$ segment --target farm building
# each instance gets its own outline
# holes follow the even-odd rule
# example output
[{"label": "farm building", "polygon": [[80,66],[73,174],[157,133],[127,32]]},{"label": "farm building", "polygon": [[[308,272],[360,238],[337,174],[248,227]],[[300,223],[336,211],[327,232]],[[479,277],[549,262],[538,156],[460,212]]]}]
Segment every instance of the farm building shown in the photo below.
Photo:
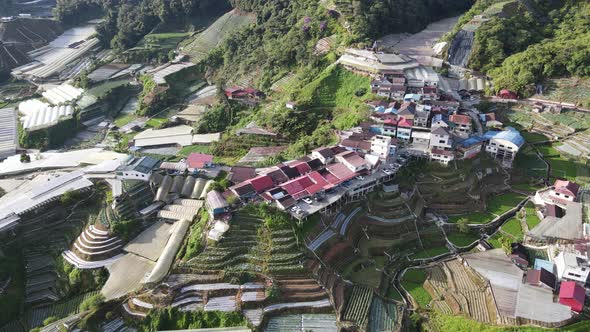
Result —
[{"label": "farm building", "polygon": [[166,78],[171,75],[181,71],[187,68],[195,67],[195,64],[188,62],[183,62],[179,63],[168,63],[153,69],[146,73],[152,75],[154,82],[159,85],[163,85],[167,83]]},{"label": "farm building", "polygon": [[137,134],[134,138],[134,146],[140,148],[164,146],[178,146],[183,147],[193,145],[193,127],[183,125],[174,127],[156,130],[157,129],[149,129]]},{"label": "farm building", "polygon": [[244,182],[255,177],[256,177],[256,169],[252,167],[247,167],[235,166],[230,169],[230,172],[228,173],[227,180],[228,180],[234,184]]},{"label": "farm building", "polygon": [[20,118],[24,129],[31,131],[49,127],[56,125],[59,121],[72,118],[75,109],[70,105],[66,106],[49,106],[43,103],[30,103],[21,111],[20,105],[18,110],[26,115]]},{"label": "farm building", "polygon": [[207,134],[194,134],[192,138],[192,144],[195,145],[209,145],[220,140],[221,138],[221,133],[209,133]]},{"label": "farm building", "polygon": [[499,92],[499,97],[503,99],[516,99],[518,98],[517,94],[509,90],[505,89],[504,89]]},{"label": "farm building", "polygon": [[18,146],[17,119],[17,113],[15,109],[11,108],[7,108],[3,109],[0,109],[0,160],[6,158],[15,154]]},{"label": "farm building", "polygon": [[122,167],[117,170],[117,177],[122,178],[120,179],[134,180],[149,181],[151,175],[153,170],[157,169],[161,163],[161,161],[152,157],[144,156],[145,157],[138,158],[132,161],[128,164]]},{"label": "farm building", "polygon": [[202,169],[212,167],[213,163],[213,156],[208,154],[196,153],[191,153],[187,158],[188,169],[191,171],[199,169]]},{"label": "farm building", "polygon": [[286,146],[276,146],[272,147],[252,147],[245,156],[241,158],[238,162],[238,164],[243,165],[255,165],[258,163],[262,162],[267,158],[276,156],[287,148]]},{"label": "farm building", "polygon": [[197,123],[203,116],[207,112],[209,108],[207,105],[190,105],[180,112],[175,115],[171,118],[174,121],[179,121],[182,123],[191,125]]},{"label": "farm building", "polygon": [[211,190],[207,195],[206,203],[205,205],[210,215],[213,219],[217,219],[223,216],[229,212],[229,205],[221,193],[215,190]]},{"label": "farm building", "polygon": [[404,70],[416,68],[420,66],[418,62],[412,58],[404,55],[391,53],[376,53],[371,51],[348,48],[337,62],[349,70],[359,74],[376,77],[383,76],[392,76],[399,75],[403,76]]},{"label": "farm building", "polygon": [[530,238],[537,241],[553,243],[558,242],[572,242],[583,237],[582,223],[582,204],[575,202],[570,202],[566,207],[566,211],[563,217],[546,216],[540,223],[527,234]]},{"label": "farm building", "polygon": [[253,106],[258,104],[261,99],[265,98],[265,94],[262,92],[253,88],[230,87],[225,90],[225,94],[228,99],[236,101],[240,103]]},{"label": "farm building", "polygon": [[8,193],[0,198],[0,233],[10,230],[17,226],[20,219],[19,215],[33,209],[38,208],[49,202],[58,198],[66,192],[83,190],[93,186],[93,183],[85,177],[83,171],[79,170],[59,176],[41,175],[13,191]]},{"label": "farm building", "polygon": [[465,262],[476,271],[489,281],[499,314],[503,317],[515,319],[519,318],[534,322],[542,322],[551,325],[559,325],[569,321],[572,315],[568,307],[554,302],[552,290],[542,287],[534,286],[523,282],[523,271],[519,268],[507,257],[502,249],[494,249],[482,252],[464,255]]},{"label": "farm building", "polygon": [[236,135],[238,136],[245,135],[250,135],[271,136],[277,136],[277,134],[261,127],[256,124],[257,123],[253,121],[249,123],[243,128],[241,128],[236,131]]},{"label": "farm building", "polygon": [[41,94],[50,104],[55,105],[62,105],[69,104],[77,100],[81,97],[84,92],[83,89],[76,88],[69,84],[64,84],[51,88]]},{"label": "farm building", "polygon": [[[32,62],[13,69],[11,73],[14,77],[21,79],[28,79],[36,81],[44,81],[65,71],[69,68],[75,68],[79,66],[71,66],[71,64],[94,52],[100,40],[91,37],[96,33],[96,24],[90,24],[85,26],[72,28],[66,31],[47,45],[33,50],[27,53],[28,57],[33,59]],[[88,66],[91,63],[87,62]]]}]

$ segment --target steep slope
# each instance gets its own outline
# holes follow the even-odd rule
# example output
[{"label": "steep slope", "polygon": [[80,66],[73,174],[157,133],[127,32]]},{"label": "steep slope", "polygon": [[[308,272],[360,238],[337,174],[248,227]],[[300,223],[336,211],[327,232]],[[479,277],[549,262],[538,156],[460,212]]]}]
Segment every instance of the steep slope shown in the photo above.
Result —
[{"label": "steep slope", "polygon": [[34,49],[44,46],[61,34],[64,30],[59,23],[55,21],[47,19],[37,19],[20,18],[4,22],[0,22],[0,72],[6,72],[13,68],[26,64],[29,60],[26,53]]}]

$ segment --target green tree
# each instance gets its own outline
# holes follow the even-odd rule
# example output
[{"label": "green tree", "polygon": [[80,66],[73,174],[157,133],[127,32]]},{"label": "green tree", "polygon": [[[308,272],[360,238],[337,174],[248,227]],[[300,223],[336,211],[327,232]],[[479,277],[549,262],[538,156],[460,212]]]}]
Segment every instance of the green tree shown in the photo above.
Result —
[{"label": "green tree", "polygon": [[460,218],[457,222],[457,226],[460,232],[463,233],[468,233],[470,230],[469,224],[469,220],[466,218]]},{"label": "green tree", "polygon": [[102,303],[104,303],[105,299],[103,295],[101,294],[96,294],[86,299],[81,303],[79,307],[80,311],[84,312],[85,311],[93,311],[98,309]]}]

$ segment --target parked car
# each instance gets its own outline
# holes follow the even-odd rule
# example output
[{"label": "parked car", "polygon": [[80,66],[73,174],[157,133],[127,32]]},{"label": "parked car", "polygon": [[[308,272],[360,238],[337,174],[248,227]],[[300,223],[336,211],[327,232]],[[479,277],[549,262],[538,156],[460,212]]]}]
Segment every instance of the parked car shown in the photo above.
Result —
[{"label": "parked car", "polygon": [[392,175],[393,173],[394,172],[388,169],[384,169],[383,172],[387,175]]},{"label": "parked car", "polygon": [[365,178],[362,176],[357,176],[356,179],[360,181],[363,181]]},{"label": "parked car", "polygon": [[303,201],[306,203],[311,205],[312,203],[313,205],[313,201],[309,198],[305,197],[307,198],[303,198]]}]

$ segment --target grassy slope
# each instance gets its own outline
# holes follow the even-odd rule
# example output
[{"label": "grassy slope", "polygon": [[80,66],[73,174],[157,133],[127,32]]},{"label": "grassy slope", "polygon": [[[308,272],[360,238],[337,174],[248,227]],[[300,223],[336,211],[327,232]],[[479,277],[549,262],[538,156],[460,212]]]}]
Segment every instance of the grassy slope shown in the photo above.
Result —
[{"label": "grassy slope", "polygon": [[429,304],[432,299],[428,292],[423,288],[423,284],[426,279],[426,273],[422,270],[413,269],[409,269],[405,273],[401,284],[410,294],[418,303],[421,307],[425,307]]}]

